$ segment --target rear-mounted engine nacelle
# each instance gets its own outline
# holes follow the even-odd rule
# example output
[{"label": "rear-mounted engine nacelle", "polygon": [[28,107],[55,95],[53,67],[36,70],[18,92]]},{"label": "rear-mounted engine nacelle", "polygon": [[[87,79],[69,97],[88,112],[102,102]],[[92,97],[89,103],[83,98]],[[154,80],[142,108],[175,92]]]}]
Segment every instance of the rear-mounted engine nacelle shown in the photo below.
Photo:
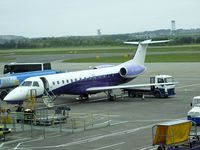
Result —
[{"label": "rear-mounted engine nacelle", "polygon": [[120,75],[125,78],[132,78],[142,73],[146,70],[146,67],[142,65],[128,65],[126,66],[121,68],[119,72]]}]

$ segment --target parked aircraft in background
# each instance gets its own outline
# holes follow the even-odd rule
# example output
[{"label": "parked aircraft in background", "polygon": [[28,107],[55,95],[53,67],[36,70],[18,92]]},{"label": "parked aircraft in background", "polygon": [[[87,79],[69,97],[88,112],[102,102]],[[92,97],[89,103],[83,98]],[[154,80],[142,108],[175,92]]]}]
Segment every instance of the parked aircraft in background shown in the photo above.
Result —
[{"label": "parked aircraft in background", "polygon": [[125,83],[126,83],[134,79],[138,76],[145,72],[146,68],[144,64],[146,54],[146,50],[149,44],[154,43],[158,43],[167,42],[170,40],[156,41],[147,40],[142,42],[124,42],[127,44],[139,44],[134,58],[128,61],[121,64],[115,66],[111,65],[104,65],[96,66],[95,69],[87,70],[56,74],[52,75],[48,75],[33,77],[26,79],[20,86],[16,88],[7,95],[4,99],[6,101],[16,101],[25,100],[28,92],[32,89],[36,89],[37,96],[51,95],[52,94],[59,95],[63,94],[80,95],[81,100],[88,99],[88,95],[97,93],[102,92],[107,92],[108,99],[113,100],[117,97],[113,93],[113,89],[129,88],[150,86],[156,84],[148,84],[126,85],[119,85]]}]

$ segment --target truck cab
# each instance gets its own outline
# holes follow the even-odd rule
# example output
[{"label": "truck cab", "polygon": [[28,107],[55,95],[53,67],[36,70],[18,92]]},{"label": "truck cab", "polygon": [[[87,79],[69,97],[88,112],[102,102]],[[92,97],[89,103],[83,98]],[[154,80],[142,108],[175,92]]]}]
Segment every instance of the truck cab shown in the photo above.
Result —
[{"label": "truck cab", "polygon": [[154,91],[155,91],[155,95],[153,96],[158,97],[167,97],[171,95],[175,95],[175,85],[173,84],[174,80],[172,76],[168,75],[157,75],[153,77],[150,77],[150,83],[154,84],[165,83],[173,83],[171,84],[159,85],[151,86],[151,90]]},{"label": "truck cab", "polygon": [[195,96],[193,99],[192,104],[191,102],[192,109],[190,109],[187,115],[188,120],[192,120],[193,121],[197,124],[200,124],[200,96]]}]

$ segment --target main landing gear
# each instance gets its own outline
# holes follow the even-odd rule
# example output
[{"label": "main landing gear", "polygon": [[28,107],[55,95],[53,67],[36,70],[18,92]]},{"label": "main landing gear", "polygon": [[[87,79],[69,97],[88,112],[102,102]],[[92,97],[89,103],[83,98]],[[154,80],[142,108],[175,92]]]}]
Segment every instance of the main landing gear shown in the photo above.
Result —
[{"label": "main landing gear", "polygon": [[81,101],[85,101],[89,99],[89,95],[87,94],[83,95],[79,95],[81,96],[79,97]]},{"label": "main landing gear", "polygon": [[108,100],[113,101],[117,100],[116,99],[116,96],[113,92],[113,90],[108,90],[107,96],[108,98]]},{"label": "main landing gear", "polygon": [[[113,90],[108,90],[107,92],[105,91],[106,96],[107,94],[107,99],[111,101],[115,101],[116,100],[116,96],[113,92]],[[81,100],[83,102],[89,99],[89,95],[87,94],[83,95],[81,95],[79,96],[79,100]]]}]

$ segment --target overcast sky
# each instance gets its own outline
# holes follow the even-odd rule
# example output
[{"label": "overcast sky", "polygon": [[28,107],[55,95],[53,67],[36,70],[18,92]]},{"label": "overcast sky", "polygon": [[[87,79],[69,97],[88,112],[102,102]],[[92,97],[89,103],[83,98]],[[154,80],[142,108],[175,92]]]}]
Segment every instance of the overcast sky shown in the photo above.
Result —
[{"label": "overcast sky", "polygon": [[97,35],[97,29],[101,29],[102,34],[108,34],[129,33],[161,29],[171,29],[171,20],[176,20],[176,28],[182,28],[186,29],[195,28],[200,28],[200,0],[0,0],[0,35],[19,35],[27,37],[65,36],[74,35]]}]

